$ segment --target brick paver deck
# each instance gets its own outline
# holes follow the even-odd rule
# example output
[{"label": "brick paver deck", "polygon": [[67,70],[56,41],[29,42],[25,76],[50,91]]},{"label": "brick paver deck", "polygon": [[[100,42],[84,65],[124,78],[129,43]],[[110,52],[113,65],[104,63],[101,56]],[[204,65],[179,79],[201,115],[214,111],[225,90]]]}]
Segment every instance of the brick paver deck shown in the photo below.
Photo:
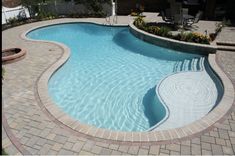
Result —
[{"label": "brick paver deck", "polygon": [[[31,28],[42,24],[51,23],[59,20],[47,21],[29,24],[13,28],[2,32],[3,36],[3,49],[14,47],[21,47],[27,50],[26,58],[17,62],[5,65],[6,72],[3,83],[3,126],[7,133],[3,130],[3,148],[10,154],[58,154],[62,155],[83,154],[97,154],[108,155],[113,154],[117,155],[124,154],[137,154],[142,155],[150,154],[154,155],[159,154],[210,154],[228,154],[233,155],[235,152],[235,116],[234,109],[232,112],[222,124],[217,124],[216,128],[200,136],[180,142],[176,142],[172,144],[153,144],[149,145],[123,144],[112,143],[98,140],[94,138],[88,138],[74,133],[65,126],[61,126],[58,122],[52,120],[46,111],[38,102],[35,92],[35,88],[38,78],[42,73],[45,70],[59,58],[63,52],[61,48],[56,45],[49,43],[43,43],[27,41],[21,39],[20,34]],[[230,77],[235,85],[235,52],[230,52],[218,51],[217,57],[217,61]],[[69,21],[71,20],[84,21],[88,20],[105,22],[105,19],[59,19],[62,21]],[[125,24],[130,21],[120,16],[119,21]]]}]

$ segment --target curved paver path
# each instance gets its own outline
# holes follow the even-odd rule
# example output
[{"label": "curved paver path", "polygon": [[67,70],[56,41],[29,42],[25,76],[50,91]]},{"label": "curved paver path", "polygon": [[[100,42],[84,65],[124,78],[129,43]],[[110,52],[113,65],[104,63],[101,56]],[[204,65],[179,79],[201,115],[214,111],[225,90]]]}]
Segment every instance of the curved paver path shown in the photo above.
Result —
[{"label": "curved paver path", "polygon": [[[7,133],[11,132],[14,137],[10,135],[8,136],[18,149],[18,151],[9,141],[7,135],[3,140],[3,146],[9,154],[16,154],[20,152],[23,154],[28,154],[27,152],[34,154],[62,154],[60,155],[72,154],[154,154],[234,154],[235,146],[235,117],[234,110],[222,124],[217,124],[215,129],[198,137],[192,138],[185,141],[168,144],[156,145],[158,144],[144,145],[132,143],[126,144],[113,144],[109,142],[104,142],[84,137],[70,131],[67,127],[63,126],[52,119],[39,104],[35,92],[35,88],[37,80],[41,73],[57,60],[62,55],[63,51],[56,45],[49,43],[43,43],[27,41],[21,39],[20,34],[33,27],[45,23],[53,23],[54,21],[43,21],[45,22],[34,23],[17,27],[2,32],[3,36],[3,48],[17,47],[19,45],[27,50],[27,55],[23,60],[10,64],[4,65],[6,70],[5,79],[3,82],[3,112],[6,118],[7,123],[3,124],[4,127]],[[235,53],[231,54],[227,52],[218,54],[218,62],[228,71],[232,78],[234,78],[235,72],[233,71],[234,67]],[[91,19],[95,21],[106,21],[103,19]],[[68,19],[61,19],[56,21],[71,21]],[[80,19],[71,19],[72,21]],[[87,19],[81,19],[84,21]],[[6,126],[8,123],[9,127]]]}]

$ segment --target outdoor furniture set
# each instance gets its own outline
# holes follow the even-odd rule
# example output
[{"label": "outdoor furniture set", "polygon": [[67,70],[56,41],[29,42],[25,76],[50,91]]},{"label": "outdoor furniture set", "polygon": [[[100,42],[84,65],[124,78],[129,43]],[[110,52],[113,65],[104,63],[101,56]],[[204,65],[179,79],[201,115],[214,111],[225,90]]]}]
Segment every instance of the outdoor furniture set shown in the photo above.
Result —
[{"label": "outdoor furniture set", "polygon": [[166,9],[163,11],[161,11],[162,19],[166,22],[174,24],[181,25],[184,27],[187,27],[192,25],[193,24],[198,22],[199,21],[202,14],[202,11],[200,11],[194,16],[188,14],[188,8],[182,8],[182,4],[173,0],[169,0],[170,6],[170,8]]}]

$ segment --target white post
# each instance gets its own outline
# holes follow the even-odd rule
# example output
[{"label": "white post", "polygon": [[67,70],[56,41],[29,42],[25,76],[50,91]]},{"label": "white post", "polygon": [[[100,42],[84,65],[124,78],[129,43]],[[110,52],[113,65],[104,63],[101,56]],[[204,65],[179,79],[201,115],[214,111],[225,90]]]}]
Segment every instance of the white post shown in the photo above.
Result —
[{"label": "white post", "polygon": [[5,10],[3,6],[2,7],[3,13],[5,17],[6,25],[8,22]]},{"label": "white post", "polygon": [[58,14],[57,9],[57,1],[55,0],[54,2],[56,13],[57,14]]}]

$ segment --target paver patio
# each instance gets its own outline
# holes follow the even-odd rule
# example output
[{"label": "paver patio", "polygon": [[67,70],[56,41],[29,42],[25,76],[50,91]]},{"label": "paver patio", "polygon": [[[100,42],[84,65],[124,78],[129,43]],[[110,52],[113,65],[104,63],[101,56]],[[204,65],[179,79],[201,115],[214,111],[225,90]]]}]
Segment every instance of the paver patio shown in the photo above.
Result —
[{"label": "paver patio", "polygon": [[[27,53],[24,59],[17,62],[5,65],[6,73],[4,77],[3,86],[3,148],[10,154],[57,154],[66,155],[79,154],[92,155],[97,154],[108,155],[113,154],[117,155],[122,154],[134,154],[145,155],[150,154],[154,155],[159,154],[208,154],[225,154],[234,155],[235,151],[235,114],[233,109],[224,122],[216,125],[217,128],[207,132],[200,136],[183,141],[170,144],[153,144],[149,145],[145,144],[141,145],[131,144],[119,144],[98,140],[94,138],[85,137],[74,132],[52,119],[46,111],[37,100],[38,100],[35,87],[39,76],[52,64],[60,57],[63,52],[61,48],[55,44],[26,41],[20,38],[20,34],[31,28],[44,24],[71,21],[96,21],[101,23],[105,23],[105,19],[60,19],[56,20],[46,21],[28,24],[3,31],[3,48],[20,47],[27,49]],[[217,57],[218,62],[230,77],[235,87],[235,52],[218,51]],[[122,24],[129,24],[129,17],[118,17],[118,22]],[[226,28],[226,32],[221,31],[220,40],[227,40],[227,36],[223,33],[228,33]],[[229,39],[235,42],[235,32],[231,30],[229,33],[233,33]],[[206,26],[206,20],[199,24]],[[209,27],[214,27],[209,21]]]}]

